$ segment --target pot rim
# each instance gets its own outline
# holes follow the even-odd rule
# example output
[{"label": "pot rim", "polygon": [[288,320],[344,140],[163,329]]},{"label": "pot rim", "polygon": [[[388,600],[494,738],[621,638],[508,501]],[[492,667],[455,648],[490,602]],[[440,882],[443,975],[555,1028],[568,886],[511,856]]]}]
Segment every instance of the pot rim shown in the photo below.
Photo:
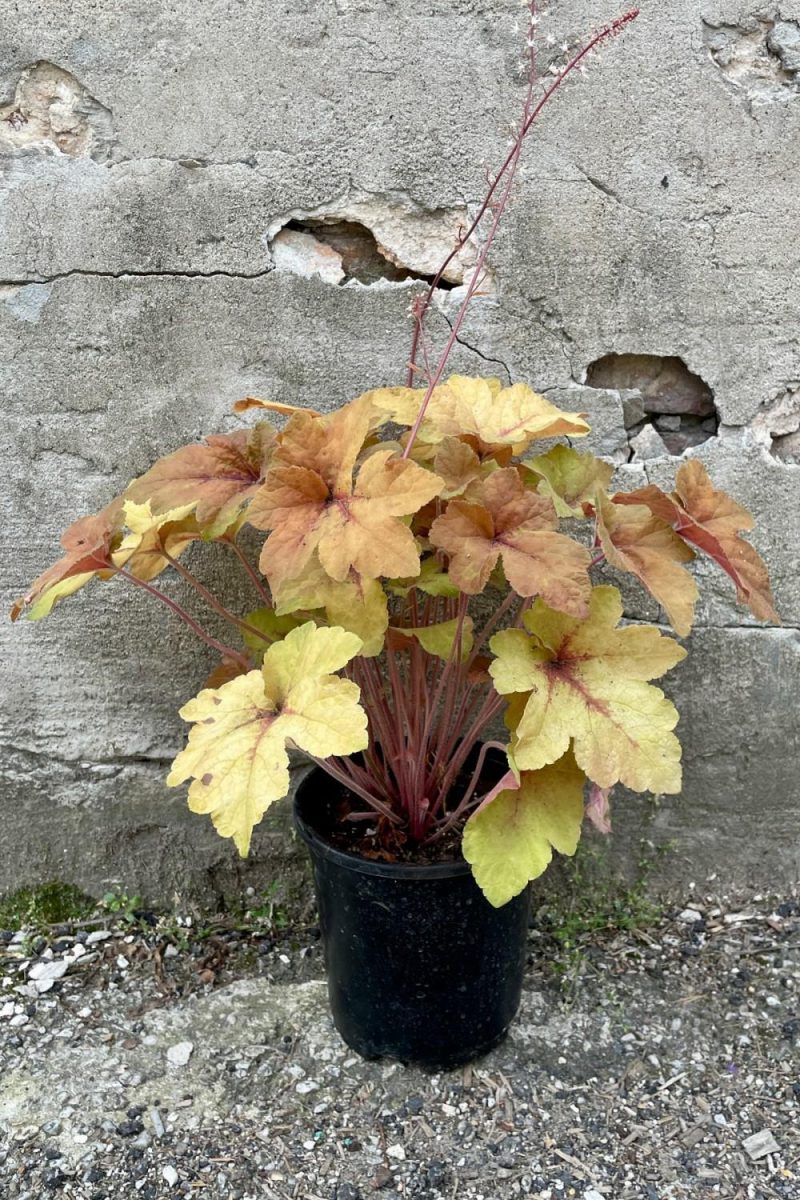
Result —
[{"label": "pot rim", "polygon": [[314,777],[330,779],[322,769],[315,766],[305,774],[296,789],[293,804],[293,818],[297,833],[315,855],[357,873],[405,881],[431,881],[458,877],[471,874],[470,864],[463,858],[457,861],[425,864],[401,863],[391,863],[368,859],[354,853],[334,847],[320,834],[300,812],[303,792]]}]

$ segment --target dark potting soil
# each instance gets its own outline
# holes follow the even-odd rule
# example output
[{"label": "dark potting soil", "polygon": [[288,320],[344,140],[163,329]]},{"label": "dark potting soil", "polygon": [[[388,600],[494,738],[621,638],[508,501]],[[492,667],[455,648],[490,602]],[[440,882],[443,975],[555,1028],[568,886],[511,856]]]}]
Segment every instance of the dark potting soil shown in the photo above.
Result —
[{"label": "dark potting soil", "polygon": [[320,829],[326,841],[339,850],[372,860],[420,865],[462,861],[461,844],[463,826],[454,827],[436,841],[427,844],[413,840],[406,830],[396,827],[377,813],[374,820],[353,822],[348,819],[351,813],[364,811],[364,801],[342,788],[334,804],[328,803],[325,824]]},{"label": "dark potting soil", "polygon": [[[415,841],[404,828],[395,826],[378,814],[369,820],[350,821],[350,813],[364,813],[365,802],[328,776],[324,792],[320,792],[319,807],[315,812],[313,823],[324,839],[336,849],[372,860],[419,865],[459,862],[463,861],[461,846],[463,821],[433,842]],[[505,758],[492,748],[487,756],[485,766],[477,791],[479,795],[492,787],[507,769]],[[452,812],[458,805],[471,779],[476,759],[467,762],[457,778],[449,796],[446,810]]]}]

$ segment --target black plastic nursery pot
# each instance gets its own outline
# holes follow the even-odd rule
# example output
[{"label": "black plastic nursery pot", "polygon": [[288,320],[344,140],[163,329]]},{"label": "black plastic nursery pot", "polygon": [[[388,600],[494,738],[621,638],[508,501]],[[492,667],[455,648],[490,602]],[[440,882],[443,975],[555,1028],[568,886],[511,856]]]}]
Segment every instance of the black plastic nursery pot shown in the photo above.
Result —
[{"label": "black plastic nursery pot", "polygon": [[371,860],[333,846],[325,835],[331,821],[332,797],[342,789],[318,767],[301,782],[295,800],[295,825],[310,852],[314,873],[332,1014],[336,1027],[348,1045],[366,1058],[387,1056],[435,1070],[464,1064],[500,1043],[519,1008],[531,898],[528,889],[499,910],[492,907],[479,890],[465,860],[421,865]]}]

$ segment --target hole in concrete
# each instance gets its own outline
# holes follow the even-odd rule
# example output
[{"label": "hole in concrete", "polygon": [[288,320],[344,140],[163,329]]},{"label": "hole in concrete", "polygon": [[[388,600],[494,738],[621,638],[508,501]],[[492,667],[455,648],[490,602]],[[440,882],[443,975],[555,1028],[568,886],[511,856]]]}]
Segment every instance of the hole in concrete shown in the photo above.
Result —
[{"label": "hole in concrete", "polygon": [[591,387],[619,391],[622,400],[625,424],[633,458],[639,460],[666,454],[679,456],[687,449],[701,444],[716,435],[719,423],[711,389],[699,376],[690,371],[682,359],[676,356],[609,354],[591,363],[587,369],[586,382]]},{"label": "hole in concrete", "polygon": [[87,156],[99,162],[106,162],[110,157],[114,141],[112,112],[93,97],[74,75],[52,63],[42,60],[30,65],[22,72],[12,99],[6,104],[0,104],[0,151],[17,151],[30,147],[58,152],[73,157]]},{"label": "hole in concrete", "polygon": [[704,41],[712,59],[730,85],[745,92],[748,100],[765,101],[774,100],[800,89],[800,22],[778,19],[760,14],[741,17],[736,24],[715,23],[703,18]]},{"label": "hole in concrete", "polygon": [[781,393],[770,401],[763,405],[751,423],[751,430],[757,442],[767,448],[774,458],[781,462],[800,465],[800,386],[793,382]]},{"label": "hole in concrete", "polygon": [[[471,220],[467,209],[425,207],[409,196],[399,192],[384,196],[356,192],[324,202],[312,209],[292,209],[275,218],[265,232],[265,243],[278,271],[319,278],[334,285],[355,281],[365,286],[379,287],[412,280],[431,282],[444,258],[449,255]],[[466,283],[478,258],[479,245],[471,238],[448,262],[445,278],[440,285],[444,291]],[[491,270],[486,270],[480,286],[481,295],[493,294],[495,287]]]},{"label": "hole in concrete", "polygon": [[[434,276],[415,271],[402,264],[380,245],[370,229],[357,221],[323,218],[316,219],[291,220],[276,234],[271,246],[276,266],[286,268],[290,257],[295,266],[289,268],[301,274],[318,275],[329,282],[341,285],[353,279],[367,286],[383,281],[396,282],[418,279],[431,284]],[[443,279],[438,286],[450,291],[457,284]]]}]

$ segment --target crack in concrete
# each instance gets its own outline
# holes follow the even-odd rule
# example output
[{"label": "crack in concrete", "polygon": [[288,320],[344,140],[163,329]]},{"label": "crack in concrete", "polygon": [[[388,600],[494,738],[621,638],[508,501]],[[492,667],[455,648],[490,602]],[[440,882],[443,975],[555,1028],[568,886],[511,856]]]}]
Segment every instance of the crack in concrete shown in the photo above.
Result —
[{"label": "crack in concrete", "polygon": [[146,271],[138,270],[108,271],[77,268],[47,276],[30,277],[25,279],[14,279],[0,280],[0,287],[24,287],[33,284],[49,284],[73,277],[108,278],[116,279],[133,278],[214,278],[218,277],[236,279],[257,279],[273,273],[275,268],[271,264],[263,269],[252,272],[237,272],[221,270],[202,271],[198,270],[158,270]]},{"label": "crack in concrete", "polygon": [[8,754],[16,755],[27,760],[40,761],[51,765],[55,763],[69,770],[77,772],[96,772],[100,774],[112,771],[120,771],[126,768],[139,766],[148,767],[155,767],[162,771],[167,767],[171,766],[174,756],[150,755],[143,754],[135,755],[118,755],[100,759],[91,759],[84,757],[72,759],[44,751],[30,749],[10,743],[5,743],[0,748],[3,758]]},{"label": "crack in concrete", "polygon": [[[800,625],[783,622],[779,625],[771,625],[716,623],[695,623],[692,627],[691,636],[700,631],[729,631],[749,633],[755,632],[770,635],[780,635],[786,632],[800,632]],[[665,622],[629,616],[626,613],[623,617],[624,622],[630,625],[652,626],[670,633],[674,633],[671,626]]]},{"label": "crack in concrete", "polygon": [[[489,356],[484,353],[475,346],[471,344],[458,334],[456,334],[456,342],[466,349],[472,352],[478,357],[485,362],[499,366],[504,370],[508,378],[510,386],[513,382],[512,374],[508,365],[501,359]],[[438,310],[445,321],[451,330],[453,329],[453,324],[444,309],[440,308]]]}]

